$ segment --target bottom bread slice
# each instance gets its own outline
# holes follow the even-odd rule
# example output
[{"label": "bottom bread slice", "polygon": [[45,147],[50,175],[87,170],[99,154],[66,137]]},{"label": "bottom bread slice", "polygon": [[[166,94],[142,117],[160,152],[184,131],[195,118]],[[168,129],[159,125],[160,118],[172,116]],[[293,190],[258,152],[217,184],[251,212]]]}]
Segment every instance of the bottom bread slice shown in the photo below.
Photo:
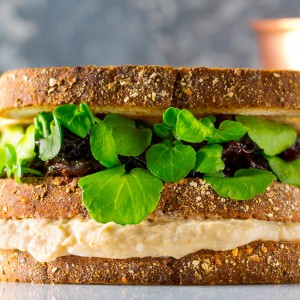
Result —
[{"label": "bottom bread slice", "polygon": [[94,284],[132,284],[155,285],[191,285],[238,284],[277,283],[300,283],[300,242],[262,242],[258,241],[229,251],[218,251],[202,250],[179,259],[168,257],[155,257],[120,259],[111,259],[90,257],[68,256],[60,257],[51,262],[45,263],[37,262],[29,253],[16,250],[0,250],[0,279],[4,281],[12,281],[42,283],[71,283]]}]

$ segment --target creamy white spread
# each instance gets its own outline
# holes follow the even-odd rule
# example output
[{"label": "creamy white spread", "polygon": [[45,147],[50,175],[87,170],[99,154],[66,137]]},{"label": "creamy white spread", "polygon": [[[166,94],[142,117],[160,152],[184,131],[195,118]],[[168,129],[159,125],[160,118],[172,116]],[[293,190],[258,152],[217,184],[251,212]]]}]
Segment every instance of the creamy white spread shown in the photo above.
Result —
[{"label": "creamy white spread", "polygon": [[39,219],[7,220],[0,220],[0,249],[18,249],[22,251],[27,251],[37,260],[41,262],[51,261],[60,256],[71,255],[112,258],[147,257],[171,256],[178,258],[202,249],[208,249],[218,251],[230,250],[257,240],[268,241],[300,241],[300,223],[287,223],[266,221],[250,219],[246,220],[230,219],[220,219],[216,220],[195,218],[184,219],[180,218],[165,218],[157,221],[145,221],[139,224],[122,226],[114,223],[101,224],[89,219],[63,219],[59,220]]}]

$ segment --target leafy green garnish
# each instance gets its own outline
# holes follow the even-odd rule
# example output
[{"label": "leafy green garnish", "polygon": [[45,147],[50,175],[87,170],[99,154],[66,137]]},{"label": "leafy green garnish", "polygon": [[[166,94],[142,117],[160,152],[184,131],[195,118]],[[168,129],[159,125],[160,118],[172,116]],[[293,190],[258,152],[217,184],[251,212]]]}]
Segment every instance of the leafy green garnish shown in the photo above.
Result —
[{"label": "leafy green garnish", "polygon": [[226,167],[222,159],[222,154],[223,148],[221,145],[215,144],[211,144],[213,145],[207,145],[201,148],[200,148],[196,154],[196,161],[195,166],[193,169],[194,171],[204,173],[214,173],[222,170]]},{"label": "leafy green garnish", "polygon": [[164,112],[163,116],[163,120],[164,124],[170,128],[175,128],[176,126],[177,121],[177,117],[180,112],[180,110],[176,108],[172,107],[170,107]]},{"label": "leafy green garnish", "polygon": [[154,130],[157,135],[162,138],[166,139],[170,137],[171,135],[171,131],[168,126],[165,126],[167,125],[160,123],[156,123],[158,124],[154,124]]},{"label": "leafy green garnish", "polygon": [[57,107],[53,113],[54,117],[55,117],[67,128],[72,132],[81,137],[81,138],[85,138],[95,121],[92,113],[86,103],[82,103],[78,106],[73,104],[68,104]]},{"label": "leafy green garnish", "polygon": [[30,125],[25,132],[19,141],[15,144],[16,140],[12,140],[15,145],[9,143],[5,143],[4,147],[0,148],[0,156],[1,154],[0,163],[0,177],[2,177],[4,168],[5,166],[6,175],[9,179],[13,175],[16,182],[21,183],[21,176],[25,173],[33,173],[39,176],[43,174],[36,170],[29,168],[30,164],[36,156],[35,149],[35,125]]},{"label": "leafy green garnish", "polygon": [[195,159],[196,154],[194,149],[190,146],[185,145],[178,141],[173,146],[171,142],[167,140],[163,143],[155,144],[149,148],[146,154],[147,166],[150,171],[156,176],[167,182],[176,182],[181,179],[185,177],[191,170],[194,167],[196,158]]},{"label": "leafy green garnish", "polygon": [[237,141],[239,140],[247,133],[248,129],[240,123],[235,121],[225,120],[220,125],[218,129],[214,129],[213,132],[212,136],[208,136],[207,140],[209,144],[216,143],[220,143],[229,141],[233,140]]},{"label": "leafy green garnish", "polygon": [[45,138],[51,134],[51,130],[50,126],[52,121],[53,121],[53,114],[48,112],[42,112],[38,114],[37,115],[34,119],[34,124],[39,137]]},{"label": "leafy green garnish", "polygon": [[40,158],[44,161],[48,161],[46,160],[53,159],[58,154],[61,148],[62,140],[62,131],[61,126],[59,121],[58,121],[55,116],[54,118],[51,122],[50,127],[50,135],[42,139],[40,139],[39,144],[39,148]]},{"label": "leafy green garnish", "polygon": [[271,169],[276,175],[280,181],[280,182],[293,185],[300,187],[300,158],[297,159],[291,162],[286,162],[282,159],[280,157],[274,156],[273,157],[269,156],[265,156]]},{"label": "leafy green garnish", "polygon": [[126,173],[124,164],[110,169],[86,176],[80,179],[78,184],[83,189],[83,204],[87,209],[92,218],[101,223],[114,222],[122,225],[139,223],[147,217],[156,207],[160,198],[160,193],[163,188],[162,182],[148,171],[140,168],[133,169],[130,173]]},{"label": "leafy green garnish", "polygon": [[294,144],[297,137],[297,133],[295,129],[288,125],[280,124],[270,120],[261,119],[256,117],[250,116],[236,116],[236,120],[241,123],[249,129],[248,134],[251,139],[268,155],[273,156],[278,154],[287,149]]},{"label": "leafy green garnish", "polygon": [[13,174],[17,173],[16,172],[17,164],[17,154],[15,148],[10,144],[6,144],[4,147],[5,152],[6,164],[6,174],[9,179]]},{"label": "leafy green garnish", "polygon": [[208,127],[201,122],[198,121],[191,112],[185,109],[183,109],[178,113],[177,118],[176,126],[175,130],[174,135],[176,139],[186,141],[186,142],[197,143],[201,142],[206,139],[206,137],[210,135],[212,131],[212,129]]},{"label": "leafy green garnish", "polygon": [[141,127],[138,129],[134,121],[116,114],[110,114],[105,117],[103,121],[112,128],[112,133],[117,153],[124,156],[137,156],[143,153],[148,146],[150,145],[152,137],[152,132],[150,129]]},{"label": "leafy green garnish", "polygon": [[102,121],[99,121],[99,123],[93,126],[91,130],[90,140],[91,150],[94,157],[97,160],[103,165],[109,168],[113,167],[119,164],[118,156],[117,155],[116,148],[112,133],[112,128]]},{"label": "leafy green garnish", "polygon": [[5,149],[4,148],[0,148],[0,178],[4,177],[3,176],[3,173],[6,163]]},{"label": "leafy green garnish", "polygon": [[32,161],[35,157],[36,156],[35,149],[36,146],[35,141],[35,127],[34,125],[30,125],[26,130],[25,134],[21,139],[17,145],[16,147],[16,151],[19,164],[20,163],[24,161]]},{"label": "leafy green garnish", "polygon": [[234,177],[221,177],[205,176],[205,181],[210,184],[215,192],[219,195],[223,197],[230,198],[236,200],[248,200],[252,198],[256,195],[263,193],[268,186],[275,180],[276,180],[276,176],[272,173],[268,171],[257,169],[241,169],[235,172]]},{"label": "leafy green garnish", "polygon": [[24,130],[22,126],[16,125],[9,125],[11,126],[7,126],[2,129],[1,128],[0,144],[0,148],[4,147],[5,144],[10,144],[14,146],[16,146],[20,140],[24,135]]}]

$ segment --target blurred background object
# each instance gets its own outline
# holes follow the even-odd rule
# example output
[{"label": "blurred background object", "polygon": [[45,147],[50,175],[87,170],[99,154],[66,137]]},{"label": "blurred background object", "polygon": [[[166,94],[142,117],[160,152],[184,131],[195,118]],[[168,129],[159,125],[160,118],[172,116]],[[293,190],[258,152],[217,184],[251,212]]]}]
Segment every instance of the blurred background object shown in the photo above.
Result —
[{"label": "blurred background object", "polygon": [[249,28],[249,22],[254,19],[289,17],[296,17],[300,12],[300,0],[181,0],[23,0],[0,0],[0,72],[12,68],[70,65],[87,65],[154,64],[180,66],[237,67],[260,67],[260,63],[255,35]]},{"label": "blurred background object", "polygon": [[256,20],[251,22],[251,26],[257,33],[260,51],[262,67],[269,69],[275,68],[280,69],[291,69],[300,70],[300,18],[285,18],[281,19],[272,19]]}]

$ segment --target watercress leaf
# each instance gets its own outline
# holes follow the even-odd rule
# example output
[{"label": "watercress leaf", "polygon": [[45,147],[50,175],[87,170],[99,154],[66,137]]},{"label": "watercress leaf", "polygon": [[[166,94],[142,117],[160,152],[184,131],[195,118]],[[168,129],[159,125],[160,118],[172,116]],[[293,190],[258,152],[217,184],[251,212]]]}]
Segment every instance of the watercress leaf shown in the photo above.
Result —
[{"label": "watercress leaf", "polygon": [[4,166],[5,168],[6,162],[5,150],[4,148],[0,148],[0,178],[4,177],[3,176]]},{"label": "watercress leaf", "polygon": [[40,158],[44,161],[50,160],[51,159],[55,157],[59,152],[61,148],[62,140],[62,131],[60,122],[54,117],[53,121],[51,122],[50,127],[51,134],[45,138],[44,139],[40,139],[39,144],[39,148]]},{"label": "watercress leaf", "polygon": [[248,128],[244,126],[240,123],[235,121],[225,120],[220,125],[218,129],[214,129],[213,131],[213,135],[208,137],[207,139],[209,144],[214,143],[220,143],[233,140],[237,141],[241,139],[247,132]]},{"label": "watercress leaf", "polygon": [[0,147],[1,149],[6,143],[16,146],[20,140],[24,135],[24,130],[22,126],[16,125],[9,125],[11,126],[6,126],[2,128],[1,128]]},{"label": "watercress leaf", "polygon": [[198,121],[207,127],[213,129],[215,128],[214,123],[216,120],[215,116],[212,115],[206,118],[202,118]]},{"label": "watercress leaf", "polygon": [[16,166],[17,162],[17,156],[16,152],[15,147],[9,144],[5,144],[4,148],[5,152],[6,164],[6,174],[8,178],[10,178],[14,171],[14,167]]},{"label": "watercress leaf", "polygon": [[53,113],[53,114],[61,123],[62,124],[72,132],[81,137],[81,138],[85,138],[87,134],[91,128],[92,124],[89,113],[86,112],[86,107],[83,107],[84,111],[80,111],[81,108],[82,110],[82,106],[77,106],[73,104],[68,104],[57,107]]},{"label": "watercress leaf", "polygon": [[176,182],[185,177],[191,170],[195,166],[196,155],[195,150],[190,146],[184,145],[181,143],[176,144],[175,146],[169,145],[169,146],[164,143],[160,143],[154,145],[149,148],[146,154],[147,166],[150,171],[156,176],[167,182]]},{"label": "watercress leaf", "polygon": [[112,133],[112,128],[102,121],[99,121],[99,123],[93,126],[91,130],[90,139],[91,150],[94,157],[97,160],[103,165],[109,168],[111,168],[119,164],[118,156],[117,155],[116,148]]},{"label": "watercress leaf", "polygon": [[174,128],[176,127],[177,117],[178,113],[179,115],[180,110],[176,108],[172,107],[170,107],[164,112],[163,116],[163,120],[164,124],[170,128]]},{"label": "watercress leaf", "polygon": [[211,134],[212,129],[208,127],[202,123],[197,120],[191,112],[185,109],[183,109],[178,113],[177,118],[176,127],[174,133],[174,137],[179,140],[183,140],[184,141],[193,143],[202,142],[208,136]]},{"label": "watercress leaf", "polygon": [[124,164],[110,169],[86,176],[80,179],[78,184],[83,189],[83,204],[87,209],[92,218],[98,222],[104,223],[113,222],[123,225],[130,224],[138,224],[148,216],[156,207],[160,198],[160,193],[163,188],[162,182],[148,171],[140,168],[133,169],[130,173],[126,173]]},{"label": "watercress leaf", "polygon": [[286,162],[282,159],[280,157],[274,156],[267,156],[268,155],[265,156],[271,169],[276,175],[278,178],[280,182],[293,185],[300,187],[300,158],[297,159],[291,162]]},{"label": "watercress leaf", "polygon": [[50,125],[53,120],[53,114],[48,112],[40,112],[42,113],[38,113],[34,119],[34,124],[37,132],[40,137],[45,138],[51,134],[51,132]]},{"label": "watercress leaf", "polygon": [[241,123],[249,129],[248,132],[249,137],[261,148],[262,148],[267,155],[273,156],[278,154],[287,149],[292,145],[293,145],[297,137],[297,133],[295,129],[288,125],[280,124],[270,120],[261,119],[256,117],[250,116],[237,116],[236,120]]},{"label": "watercress leaf", "polygon": [[165,139],[170,137],[171,133],[169,129],[166,125],[161,123],[156,123],[158,124],[154,124],[154,130],[156,134],[160,137]]},{"label": "watercress leaf", "polygon": [[210,184],[214,191],[219,195],[223,197],[230,198],[236,200],[248,200],[252,198],[256,195],[261,194],[275,179],[276,181],[276,176],[271,172],[263,170],[257,169],[239,169],[234,175],[234,177],[219,177],[205,176],[204,178],[206,182]]},{"label": "watercress leaf", "polygon": [[220,145],[216,144],[212,144],[210,145],[205,145],[204,147],[200,148],[196,154],[196,162],[194,167],[193,170],[197,172],[206,173],[214,173],[220,171],[224,169],[225,165],[222,159],[222,155],[223,147]]},{"label": "watercress leaf", "polygon": [[87,104],[85,103],[81,103],[79,107],[79,111],[83,112],[89,119],[92,126],[95,122],[94,116],[91,110]]},{"label": "watercress leaf", "polygon": [[30,125],[26,130],[25,134],[21,139],[18,144],[16,148],[17,158],[17,163],[24,161],[28,161],[30,162],[34,159],[36,155],[35,150],[36,145],[35,142],[35,136],[36,130],[34,125]]},{"label": "watercress leaf", "polygon": [[109,114],[103,120],[106,124],[112,128],[112,133],[114,140],[116,148],[117,153],[124,156],[137,156],[143,153],[148,146],[151,142],[152,136],[152,132],[150,129],[141,127],[140,129],[136,127],[135,121],[129,119],[116,114]]},{"label": "watercress leaf", "polygon": [[13,167],[13,176],[15,181],[20,184],[22,183],[21,179],[22,173],[22,168],[20,163],[18,164],[17,165]]}]

